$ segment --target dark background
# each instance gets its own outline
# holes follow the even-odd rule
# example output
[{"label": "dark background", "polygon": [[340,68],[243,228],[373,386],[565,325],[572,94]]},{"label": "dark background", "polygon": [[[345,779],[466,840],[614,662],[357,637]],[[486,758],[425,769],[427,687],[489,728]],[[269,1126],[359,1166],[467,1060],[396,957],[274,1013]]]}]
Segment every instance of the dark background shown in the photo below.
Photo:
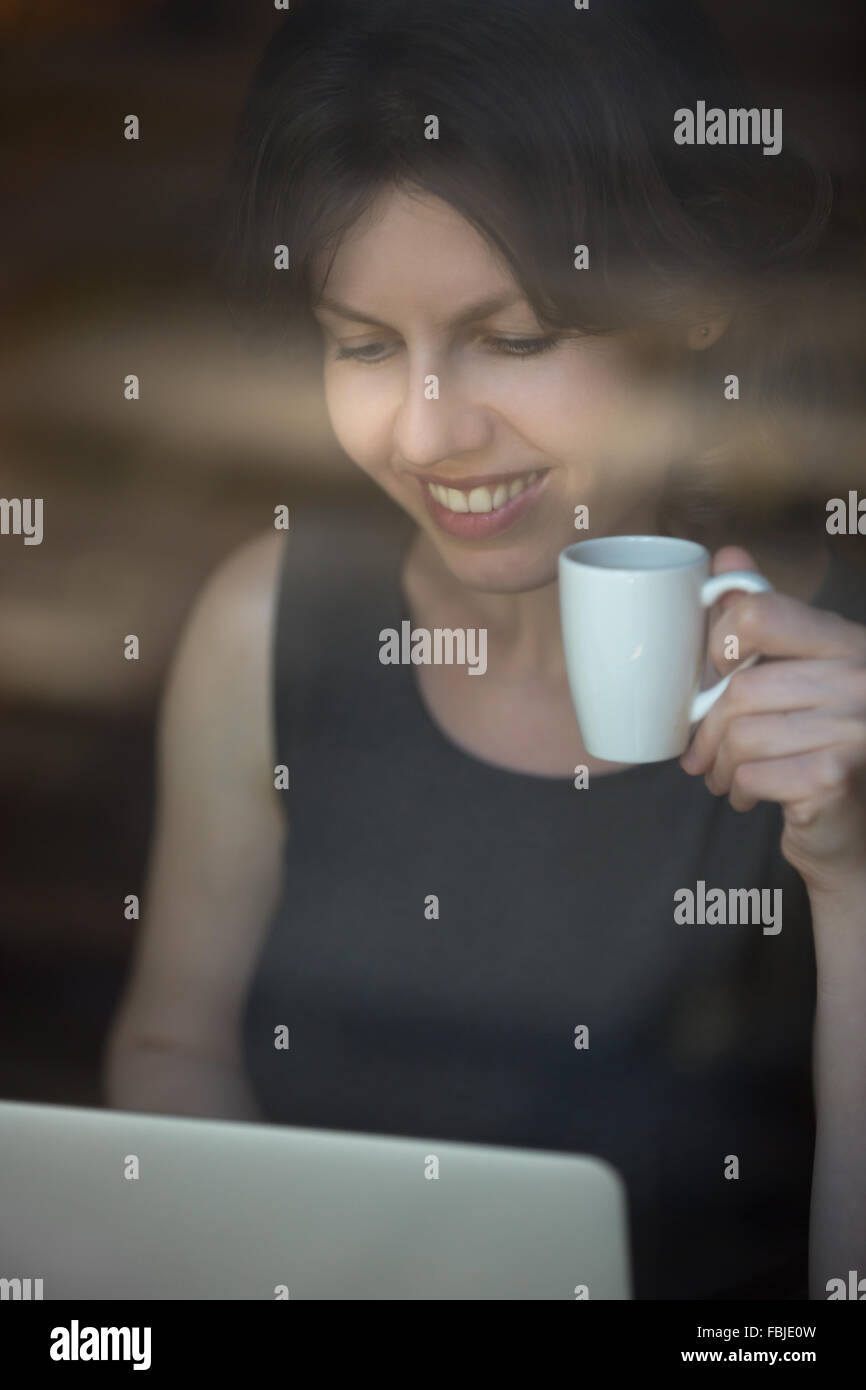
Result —
[{"label": "dark background", "polygon": [[[3,421],[0,496],[44,498],[45,534],[42,546],[25,547],[21,537],[0,537],[0,1098],[99,1105],[101,1046],[127,970],[136,924],[123,919],[124,895],[142,891],[153,804],[153,735],[158,696],[174,642],[190,603],[213,566],[241,542],[272,524],[273,508],[372,507],[371,490],[331,436],[315,378],[289,377],[278,361],[250,359],[233,331],[212,272],[222,179],[246,79],[269,34],[285,17],[267,1],[170,0],[0,0],[0,41],[3,46],[0,283],[6,332],[0,351],[0,405]],[[725,32],[767,106],[784,108],[785,132],[796,130],[837,178],[838,214],[855,233],[864,229],[863,6],[857,1],[713,0],[705,5]],[[142,639],[141,661],[124,661],[121,640],[131,631]],[[123,401],[123,378],[132,371],[141,377],[142,400]],[[123,140],[123,117],[132,112],[141,118],[140,141]]]}]

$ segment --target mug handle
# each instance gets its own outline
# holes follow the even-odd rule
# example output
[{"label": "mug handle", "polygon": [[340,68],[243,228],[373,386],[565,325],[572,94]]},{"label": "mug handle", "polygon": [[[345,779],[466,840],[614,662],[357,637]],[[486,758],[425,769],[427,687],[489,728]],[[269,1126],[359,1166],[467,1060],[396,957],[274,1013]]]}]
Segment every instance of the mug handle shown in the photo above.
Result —
[{"label": "mug handle", "polygon": [[[773,587],[765,577],[753,571],[731,571],[706,579],[701,589],[700,600],[703,608],[709,608],[726,592],[737,589],[750,593],[772,591]],[[725,691],[733,675],[753,665],[760,658],[760,653],[753,653],[736,668],[721,679],[712,687],[696,695],[691,706],[689,716],[690,724],[700,721]]]}]

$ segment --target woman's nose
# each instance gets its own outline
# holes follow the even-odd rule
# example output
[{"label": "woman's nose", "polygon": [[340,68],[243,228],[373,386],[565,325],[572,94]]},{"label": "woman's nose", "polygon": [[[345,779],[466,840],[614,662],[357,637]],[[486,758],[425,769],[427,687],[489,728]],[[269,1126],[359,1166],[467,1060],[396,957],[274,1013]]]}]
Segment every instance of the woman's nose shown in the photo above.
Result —
[{"label": "woman's nose", "polygon": [[488,407],[472,397],[453,375],[434,370],[429,364],[410,369],[405,392],[394,422],[394,448],[408,464],[417,467],[432,465],[444,459],[484,448],[492,436],[492,421]]}]

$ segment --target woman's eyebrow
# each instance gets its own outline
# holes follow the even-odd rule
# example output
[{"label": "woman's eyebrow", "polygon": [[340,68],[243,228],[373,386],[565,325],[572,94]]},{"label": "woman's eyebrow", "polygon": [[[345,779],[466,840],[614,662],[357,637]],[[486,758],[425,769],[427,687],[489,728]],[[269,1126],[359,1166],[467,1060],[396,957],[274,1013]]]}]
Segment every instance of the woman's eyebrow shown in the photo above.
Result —
[{"label": "woman's eyebrow", "polygon": [[[459,327],[525,301],[524,296],[518,292],[507,291],[501,294],[480,300],[466,306],[450,321],[449,327]],[[313,307],[328,310],[347,320],[359,322],[390,331],[390,326],[373,317],[329,297],[321,296]]]}]

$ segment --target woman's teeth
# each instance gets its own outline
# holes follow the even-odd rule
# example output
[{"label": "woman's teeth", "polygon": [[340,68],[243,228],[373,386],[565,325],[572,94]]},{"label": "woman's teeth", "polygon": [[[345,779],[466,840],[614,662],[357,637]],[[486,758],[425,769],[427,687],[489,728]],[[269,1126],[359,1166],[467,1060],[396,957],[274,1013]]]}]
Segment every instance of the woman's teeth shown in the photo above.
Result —
[{"label": "woman's teeth", "polygon": [[469,493],[437,484],[427,484],[432,497],[441,505],[454,512],[488,513],[498,509],[521,493],[539,478],[538,471],[534,471],[527,476],[513,480],[509,485],[501,484],[492,489],[485,486],[474,488]]}]

